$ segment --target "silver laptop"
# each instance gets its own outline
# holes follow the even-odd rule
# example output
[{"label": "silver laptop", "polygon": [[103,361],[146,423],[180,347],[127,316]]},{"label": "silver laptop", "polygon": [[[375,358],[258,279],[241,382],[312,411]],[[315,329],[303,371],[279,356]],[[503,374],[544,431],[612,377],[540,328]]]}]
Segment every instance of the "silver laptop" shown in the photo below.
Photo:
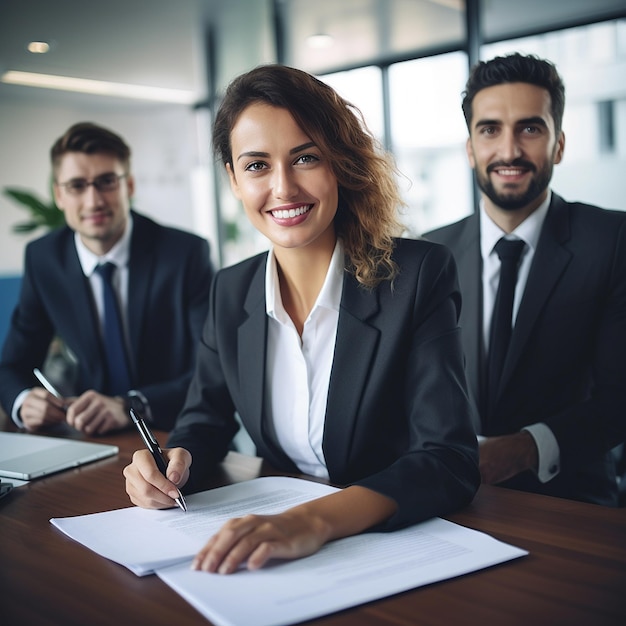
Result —
[{"label": "silver laptop", "polygon": [[0,477],[5,477],[23,480],[30,480],[111,456],[119,453],[119,449],[116,445],[94,443],[79,440],[40,436],[22,433],[0,432]]}]

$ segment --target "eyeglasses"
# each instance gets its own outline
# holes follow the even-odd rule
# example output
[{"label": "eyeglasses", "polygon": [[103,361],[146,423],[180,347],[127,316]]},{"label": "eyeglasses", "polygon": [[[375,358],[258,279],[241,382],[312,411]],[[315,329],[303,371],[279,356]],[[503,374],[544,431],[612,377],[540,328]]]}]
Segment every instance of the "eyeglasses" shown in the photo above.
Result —
[{"label": "eyeglasses", "polygon": [[118,189],[120,180],[126,177],[127,174],[120,175],[113,173],[107,173],[99,176],[90,181],[83,178],[76,178],[64,183],[57,182],[57,185],[66,189],[69,194],[78,196],[83,194],[89,186],[93,185],[96,190],[100,192],[110,192]]}]

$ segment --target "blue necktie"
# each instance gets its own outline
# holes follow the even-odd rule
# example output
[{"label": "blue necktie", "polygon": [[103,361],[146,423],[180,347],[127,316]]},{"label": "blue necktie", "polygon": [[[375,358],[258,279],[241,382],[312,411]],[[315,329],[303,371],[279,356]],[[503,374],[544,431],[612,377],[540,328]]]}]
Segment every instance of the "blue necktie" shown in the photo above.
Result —
[{"label": "blue necktie", "polygon": [[131,383],[125,346],[123,328],[116,294],[112,284],[112,275],[117,267],[112,263],[108,262],[96,267],[96,271],[102,278],[104,310],[103,338],[107,365],[107,390],[110,395],[124,395],[131,387]]},{"label": "blue necktie", "polygon": [[496,243],[495,250],[499,257],[501,262],[500,278],[493,311],[490,334],[487,381],[488,397],[487,413],[490,417],[494,408],[500,378],[512,332],[512,319],[514,295],[516,284],[519,259],[525,244],[523,240],[509,240],[502,238]]}]

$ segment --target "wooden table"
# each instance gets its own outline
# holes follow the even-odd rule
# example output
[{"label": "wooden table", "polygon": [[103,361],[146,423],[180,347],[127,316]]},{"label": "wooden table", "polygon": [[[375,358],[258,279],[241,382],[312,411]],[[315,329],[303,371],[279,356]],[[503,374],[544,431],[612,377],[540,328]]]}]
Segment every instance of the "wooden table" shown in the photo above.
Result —
[{"label": "wooden table", "polygon": [[[492,535],[531,552],[529,556],[452,580],[431,585],[309,622],[318,626],[474,626],[543,626],[597,626],[626,624],[626,509],[612,509],[483,485],[472,505],[447,519]],[[40,625],[191,625],[208,623],[197,611],[155,576],[137,577],[125,568],[99,556],[63,535],[49,523],[49,518],[84,514],[130,506],[124,490],[123,467],[129,463],[134,450],[143,447],[136,432],[127,432],[98,439],[120,446],[120,455],[28,483],[0,501],[0,622],[3,626]],[[274,473],[261,460],[231,452],[208,488]],[[157,433],[164,443],[166,434]]]}]

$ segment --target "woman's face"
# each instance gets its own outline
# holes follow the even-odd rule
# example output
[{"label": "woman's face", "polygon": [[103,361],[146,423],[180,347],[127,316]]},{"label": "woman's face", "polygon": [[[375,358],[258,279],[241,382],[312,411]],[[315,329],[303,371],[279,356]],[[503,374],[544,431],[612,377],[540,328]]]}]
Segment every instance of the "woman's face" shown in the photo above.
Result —
[{"label": "woman's face", "polygon": [[253,103],[243,110],[231,132],[231,142],[233,165],[227,167],[233,192],[242,203],[247,215],[254,227],[267,237],[276,248],[327,249],[335,246],[335,233],[333,223],[338,203],[338,182],[317,146],[297,124],[288,110],[262,103]]}]

